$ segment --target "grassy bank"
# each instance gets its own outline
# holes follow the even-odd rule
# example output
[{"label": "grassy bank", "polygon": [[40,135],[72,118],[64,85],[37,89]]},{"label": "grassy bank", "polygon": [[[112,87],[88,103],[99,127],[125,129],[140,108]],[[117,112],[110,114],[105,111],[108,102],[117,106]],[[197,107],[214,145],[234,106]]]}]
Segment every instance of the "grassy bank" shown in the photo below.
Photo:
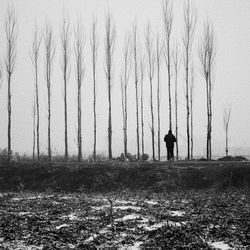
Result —
[{"label": "grassy bank", "polygon": [[42,163],[38,164],[26,163],[14,163],[10,166],[0,166],[0,191],[18,191],[22,190],[39,191],[45,191],[49,190],[56,191],[62,191],[107,192],[125,189],[136,190],[147,190],[155,192],[163,192],[183,190],[215,188],[224,189],[230,186],[240,188],[250,187],[250,163],[230,162],[232,163],[210,162],[202,163],[182,162],[173,164],[159,163],[111,163],[104,162],[95,164],[87,163],[80,165],[76,164],[50,163]]}]

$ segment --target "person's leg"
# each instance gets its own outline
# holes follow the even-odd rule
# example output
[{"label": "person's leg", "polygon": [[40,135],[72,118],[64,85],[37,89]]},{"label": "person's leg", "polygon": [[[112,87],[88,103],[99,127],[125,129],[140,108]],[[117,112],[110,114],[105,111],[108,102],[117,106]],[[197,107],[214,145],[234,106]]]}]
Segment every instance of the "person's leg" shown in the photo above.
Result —
[{"label": "person's leg", "polygon": [[174,147],[172,147],[170,151],[171,156],[170,156],[174,161]]},{"label": "person's leg", "polygon": [[167,160],[169,161],[171,157],[170,150],[171,149],[167,147]]}]

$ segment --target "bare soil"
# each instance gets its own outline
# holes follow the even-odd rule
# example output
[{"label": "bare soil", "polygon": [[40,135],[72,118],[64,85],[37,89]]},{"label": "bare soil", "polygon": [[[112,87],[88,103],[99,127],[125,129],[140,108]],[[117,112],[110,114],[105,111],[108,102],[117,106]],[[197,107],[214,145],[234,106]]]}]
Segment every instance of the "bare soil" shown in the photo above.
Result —
[{"label": "bare soil", "polygon": [[127,190],[107,194],[59,193],[50,192],[40,193],[21,192],[17,193],[0,193],[0,249],[114,249],[220,249],[250,249],[250,196],[247,190],[240,190],[230,189],[225,192],[203,191],[174,192],[167,194],[157,194],[150,192],[143,192],[133,193]]}]

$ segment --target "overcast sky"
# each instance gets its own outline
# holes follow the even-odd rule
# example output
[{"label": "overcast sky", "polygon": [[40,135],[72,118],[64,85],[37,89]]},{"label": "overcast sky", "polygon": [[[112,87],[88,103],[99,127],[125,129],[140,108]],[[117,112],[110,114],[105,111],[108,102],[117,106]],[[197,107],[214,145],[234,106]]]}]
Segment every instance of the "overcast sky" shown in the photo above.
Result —
[{"label": "overcast sky", "polygon": [[[13,93],[13,108],[12,145],[14,151],[32,153],[32,105],[34,90],[33,70],[30,57],[35,21],[43,33],[44,25],[46,19],[52,23],[56,42],[56,54],[53,73],[52,114],[52,137],[53,153],[62,153],[64,149],[64,136],[62,86],[62,74],[60,66],[61,55],[60,30],[63,13],[69,15],[72,31],[78,16],[83,19],[85,31],[85,75],[82,92],[83,124],[83,150],[86,155],[90,154],[93,148],[92,73],[90,57],[90,45],[89,41],[92,17],[96,17],[99,40],[97,72],[98,76],[97,111],[98,115],[97,126],[97,151],[107,154],[107,130],[107,88],[104,71],[104,38],[105,12],[109,9],[117,31],[114,59],[115,63],[113,86],[113,149],[114,155],[120,154],[123,149],[121,102],[120,93],[120,78],[122,62],[122,52],[124,37],[127,31],[131,30],[132,23],[136,18],[138,25],[141,44],[144,46],[144,34],[146,23],[151,21],[153,32],[158,31],[163,39],[162,0],[111,0],[107,1],[93,0],[73,0],[69,1],[53,0],[0,0],[0,53],[2,62],[6,47],[4,31],[4,20],[8,5],[12,4],[15,8],[18,20],[17,58],[12,87]],[[227,102],[232,104],[232,121],[230,127],[230,147],[242,148],[231,153],[246,153],[243,148],[250,147],[250,20],[250,0],[196,0],[191,1],[197,10],[197,22],[193,47],[193,55],[195,66],[194,133],[194,155],[205,155],[206,139],[206,113],[205,82],[200,73],[197,55],[198,42],[201,38],[204,21],[208,20],[213,23],[217,41],[217,53],[215,61],[215,77],[213,99],[213,121],[212,134],[213,154],[223,154],[225,145],[225,138],[223,126],[223,110]],[[69,145],[70,155],[77,152],[76,80],[75,73],[75,61],[73,49],[74,37],[72,33],[71,40],[72,49],[71,58],[71,74],[68,86],[69,118]],[[41,107],[41,148],[44,153],[47,149],[47,124],[46,105],[47,99],[44,72],[44,44],[40,51],[39,74],[39,80]],[[178,81],[179,87],[179,134],[180,154],[186,156],[186,120],[184,90],[184,79],[183,64],[181,64]],[[136,154],[136,132],[135,105],[133,75],[129,83],[128,151]],[[7,83],[5,74],[0,91],[0,148],[7,148]],[[167,82],[167,72],[164,59],[161,64],[161,90],[162,150],[165,154],[163,138],[168,129]],[[182,37],[184,24],[183,19],[183,10],[184,0],[174,0],[174,18],[172,38],[172,42],[178,42],[181,53],[183,53]],[[144,82],[146,118],[145,126],[146,140],[145,151],[151,154],[151,136],[149,128],[150,114],[148,93],[149,81],[146,75]]]}]

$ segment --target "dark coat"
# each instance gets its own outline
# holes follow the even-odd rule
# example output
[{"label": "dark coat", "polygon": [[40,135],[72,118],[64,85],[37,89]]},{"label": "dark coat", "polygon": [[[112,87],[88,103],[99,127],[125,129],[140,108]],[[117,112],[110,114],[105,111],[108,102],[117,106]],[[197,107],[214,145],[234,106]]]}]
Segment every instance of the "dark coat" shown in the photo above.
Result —
[{"label": "dark coat", "polygon": [[169,148],[174,147],[174,142],[176,142],[176,137],[171,133],[169,133],[165,135],[164,140],[166,143],[166,147]]}]

